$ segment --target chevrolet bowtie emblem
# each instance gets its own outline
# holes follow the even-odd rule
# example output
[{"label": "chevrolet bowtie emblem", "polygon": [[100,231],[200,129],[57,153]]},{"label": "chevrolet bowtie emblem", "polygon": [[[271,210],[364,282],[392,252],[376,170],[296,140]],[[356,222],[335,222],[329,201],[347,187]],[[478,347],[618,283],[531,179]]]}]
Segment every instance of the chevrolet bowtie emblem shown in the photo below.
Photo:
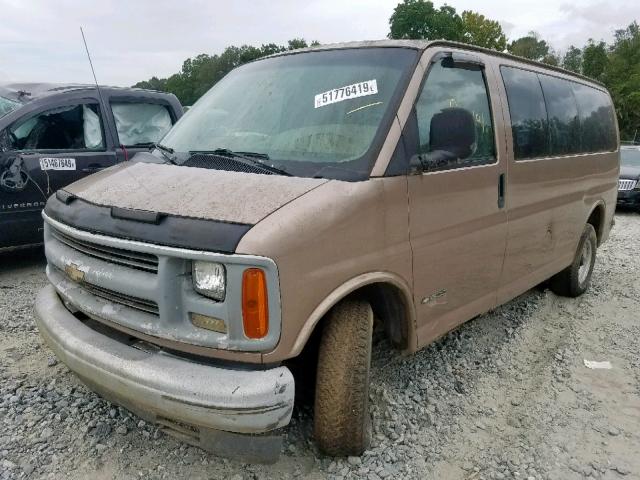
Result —
[{"label": "chevrolet bowtie emblem", "polygon": [[72,263],[65,266],[65,271],[68,276],[72,281],[80,283],[84,281],[85,273],[75,264]]}]

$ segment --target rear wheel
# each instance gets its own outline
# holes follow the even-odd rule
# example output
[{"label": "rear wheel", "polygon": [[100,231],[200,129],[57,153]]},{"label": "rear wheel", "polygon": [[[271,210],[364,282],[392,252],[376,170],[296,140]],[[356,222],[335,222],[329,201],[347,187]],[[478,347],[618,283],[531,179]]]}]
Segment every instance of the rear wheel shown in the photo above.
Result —
[{"label": "rear wheel", "polygon": [[334,307],[328,315],[320,341],[317,372],[314,421],[314,433],[317,444],[324,453],[335,456],[360,455],[368,448],[370,441],[371,420],[368,407],[369,395],[369,376],[373,323],[373,315],[371,307],[367,301],[344,301]]},{"label": "rear wheel", "polygon": [[597,246],[597,238],[595,230],[591,224],[587,224],[580,239],[576,255],[572,264],[551,279],[551,288],[556,294],[571,297],[576,297],[582,295],[589,287],[595,261]]}]

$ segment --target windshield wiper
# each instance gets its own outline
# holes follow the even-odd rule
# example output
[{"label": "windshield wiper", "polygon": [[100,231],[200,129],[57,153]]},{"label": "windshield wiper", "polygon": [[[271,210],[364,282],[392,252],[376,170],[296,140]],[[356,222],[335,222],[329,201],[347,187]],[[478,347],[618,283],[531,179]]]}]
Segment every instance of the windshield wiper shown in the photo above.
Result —
[{"label": "windshield wiper", "polygon": [[245,156],[259,158],[266,160],[270,160],[270,156],[267,153],[255,152],[235,151],[232,153]]},{"label": "windshield wiper", "polygon": [[220,148],[218,149],[203,151],[200,150],[196,151],[190,151],[190,154],[205,154],[218,155],[228,157],[246,165],[255,166],[270,172],[285,176],[292,176],[286,170],[264,163],[256,158],[261,158],[265,160],[269,160],[269,155],[265,153],[233,151],[225,148]]},{"label": "windshield wiper", "polygon": [[155,143],[151,145],[160,151],[164,158],[168,160],[171,164],[176,164],[174,154],[175,152],[173,148],[165,146],[160,143]]}]

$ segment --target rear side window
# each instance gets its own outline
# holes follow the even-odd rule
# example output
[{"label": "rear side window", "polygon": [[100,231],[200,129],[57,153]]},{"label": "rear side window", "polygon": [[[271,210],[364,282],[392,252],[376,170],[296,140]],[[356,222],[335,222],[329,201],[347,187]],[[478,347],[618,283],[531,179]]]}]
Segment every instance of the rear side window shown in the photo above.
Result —
[{"label": "rear side window", "polygon": [[608,94],[590,86],[544,74],[503,66],[501,70],[506,90],[511,118],[515,159],[519,160],[550,156],[596,153],[615,150],[617,146],[617,135],[614,109]]},{"label": "rear side window", "polygon": [[112,108],[118,136],[120,144],[128,147],[145,146],[149,146],[157,142],[162,139],[172,126],[172,118],[166,106],[158,104],[144,103],[112,103]]},{"label": "rear side window", "polygon": [[12,144],[11,149],[18,150],[104,150],[103,130],[97,104],[82,104],[60,107],[45,111],[14,125],[10,129]]},{"label": "rear side window", "polygon": [[507,93],[512,126],[514,156],[516,160],[542,157],[548,155],[547,128],[547,115],[544,97],[537,73],[509,67],[502,67],[501,70]]},{"label": "rear side window", "polygon": [[542,86],[548,114],[549,142],[550,154],[554,156],[581,153],[581,133],[578,106],[572,88],[572,82],[546,75],[538,75]]},{"label": "rear side window", "polygon": [[617,143],[617,139],[613,107],[607,94],[599,90],[581,84],[573,83],[573,90],[577,101],[580,114],[582,152],[587,153],[615,150]]},{"label": "rear side window", "polygon": [[[419,153],[428,157],[440,156],[439,166],[432,169],[442,170],[491,163],[496,161],[494,134],[490,105],[485,81],[483,68],[479,65],[463,66],[446,66],[442,60],[431,67],[416,106],[416,112],[420,141]],[[453,135],[447,136],[448,125],[453,126],[464,120],[465,116],[474,118],[471,127],[475,126],[475,143],[473,137],[473,130],[470,131],[471,143],[458,144],[459,136]]]}]

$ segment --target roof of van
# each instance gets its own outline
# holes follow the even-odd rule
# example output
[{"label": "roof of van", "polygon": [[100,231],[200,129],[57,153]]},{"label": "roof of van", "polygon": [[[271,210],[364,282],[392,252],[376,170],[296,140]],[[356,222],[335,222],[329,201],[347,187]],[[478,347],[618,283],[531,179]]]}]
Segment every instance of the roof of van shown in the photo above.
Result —
[{"label": "roof of van", "polygon": [[[96,89],[96,86],[92,84],[75,84],[37,83],[0,83],[0,95],[15,100],[25,103],[34,100],[45,97],[74,91],[85,90],[91,91]],[[158,92],[151,90],[147,90],[134,88],[105,86],[101,85],[100,88],[104,91],[143,91],[166,94],[166,92]]]},{"label": "roof of van", "polygon": [[282,52],[271,55],[266,58],[288,55],[310,51],[342,49],[353,48],[396,47],[410,48],[420,50],[424,50],[430,47],[438,46],[447,47],[458,48],[471,51],[476,51],[525,63],[552,70],[584,80],[604,87],[604,84],[592,78],[554,66],[515,55],[469,44],[444,40],[421,40],[386,39],[382,40],[374,40],[347,42],[327,44]]}]

